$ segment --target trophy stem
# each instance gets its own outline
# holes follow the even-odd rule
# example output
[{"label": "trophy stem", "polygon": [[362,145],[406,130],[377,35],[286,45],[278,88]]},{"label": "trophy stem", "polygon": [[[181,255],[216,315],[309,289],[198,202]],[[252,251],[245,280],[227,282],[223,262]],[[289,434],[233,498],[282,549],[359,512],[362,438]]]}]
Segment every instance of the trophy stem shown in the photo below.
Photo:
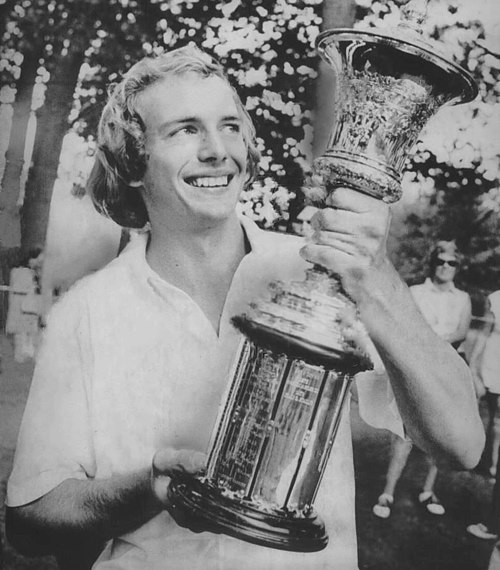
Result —
[{"label": "trophy stem", "polygon": [[233,317],[233,324],[252,341],[277,353],[282,352],[293,358],[301,358],[310,364],[322,366],[355,373],[372,367],[370,360],[363,350],[352,340],[354,328],[361,330],[362,326],[358,320],[356,307],[344,291],[339,278],[319,265],[314,265],[307,269],[304,280],[287,283],[277,281],[270,283],[271,299],[250,304],[250,313]]}]

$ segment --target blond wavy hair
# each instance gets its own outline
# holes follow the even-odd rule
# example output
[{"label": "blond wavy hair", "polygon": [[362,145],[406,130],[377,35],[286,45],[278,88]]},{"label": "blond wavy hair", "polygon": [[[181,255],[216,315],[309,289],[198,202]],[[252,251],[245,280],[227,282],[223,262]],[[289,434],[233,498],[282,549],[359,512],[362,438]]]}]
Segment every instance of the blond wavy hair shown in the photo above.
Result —
[{"label": "blond wavy hair", "polygon": [[146,167],[145,144],[145,127],[137,109],[138,98],[145,89],[171,75],[180,75],[190,72],[194,72],[204,78],[215,76],[224,80],[233,91],[236,104],[242,119],[242,134],[247,147],[247,187],[257,175],[260,156],[255,143],[255,129],[251,119],[236,91],[230,84],[226,74],[220,63],[198,48],[190,46],[166,52],[154,57],[145,57],[129,69],[120,82],[111,85],[109,89],[109,98],[103,110],[98,127],[96,159],[86,187],[98,212],[110,218],[123,227],[132,228],[142,228],[148,222],[149,218],[140,190],[130,183],[142,180]]}]

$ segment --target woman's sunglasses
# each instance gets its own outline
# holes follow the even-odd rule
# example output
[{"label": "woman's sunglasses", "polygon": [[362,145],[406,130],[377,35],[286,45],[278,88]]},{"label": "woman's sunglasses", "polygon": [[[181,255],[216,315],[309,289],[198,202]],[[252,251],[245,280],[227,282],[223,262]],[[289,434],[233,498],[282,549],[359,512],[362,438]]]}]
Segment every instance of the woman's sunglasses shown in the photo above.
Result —
[{"label": "woman's sunglasses", "polygon": [[453,268],[455,268],[458,266],[458,262],[455,260],[445,260],[438,258],[435,263],[437,265],[435,266],[440,266],[447,265]]}]

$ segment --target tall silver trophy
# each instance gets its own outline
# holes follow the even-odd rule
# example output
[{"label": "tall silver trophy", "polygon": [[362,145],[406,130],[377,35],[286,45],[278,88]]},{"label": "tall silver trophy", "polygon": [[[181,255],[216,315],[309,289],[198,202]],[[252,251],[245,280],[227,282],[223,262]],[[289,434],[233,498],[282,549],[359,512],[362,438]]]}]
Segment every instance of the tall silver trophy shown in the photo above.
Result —
[{"label": "tall silver trophy", "polygon": [[[371,368],[370,359],[346,335],[344,314],[355,311],[354,304],[343,294],[339,279],[318,267],[312,265],[302,282],[270,283],[270,298],[253,303],[247,314],[234,317],[233,321],[244,337],[224,404],[213,436],[206,474],[200,477],[173,480],[168,491],[172,503],[209,529],[265,546],[294,551],[317,551],[325,547],[328,541],[326,529],[313,505],[334,441],[352,379],[356,373]],[[335,116],[327,151],[313,163],[313,184],[304,192],[320,206],[328,205],[328,197],[338,187],[349,187],[388,202],[397,201],[401,194],[400,176],[406,156],[427,121],[441,106],[471,101],[478,94],[474,81],[463,69],[439,54],[439,49],[424,40],[420,27],[425,18],[427,2],[411,1],[402,8],[401,24],[390,30],[335,29],[322,33],[317,40],[317,50],[335,73],[335,91],[332,95]]]}]

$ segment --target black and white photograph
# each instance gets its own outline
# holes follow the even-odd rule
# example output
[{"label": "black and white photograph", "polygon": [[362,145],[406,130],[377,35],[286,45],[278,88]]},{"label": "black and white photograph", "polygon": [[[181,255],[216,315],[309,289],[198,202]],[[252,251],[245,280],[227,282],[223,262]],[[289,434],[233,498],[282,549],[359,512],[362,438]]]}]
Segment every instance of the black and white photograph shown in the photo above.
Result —
[{"label": "black and white photograph", "polygon": [[500,570],[500,5],[491,0],[0,0],[0,570]]}]

